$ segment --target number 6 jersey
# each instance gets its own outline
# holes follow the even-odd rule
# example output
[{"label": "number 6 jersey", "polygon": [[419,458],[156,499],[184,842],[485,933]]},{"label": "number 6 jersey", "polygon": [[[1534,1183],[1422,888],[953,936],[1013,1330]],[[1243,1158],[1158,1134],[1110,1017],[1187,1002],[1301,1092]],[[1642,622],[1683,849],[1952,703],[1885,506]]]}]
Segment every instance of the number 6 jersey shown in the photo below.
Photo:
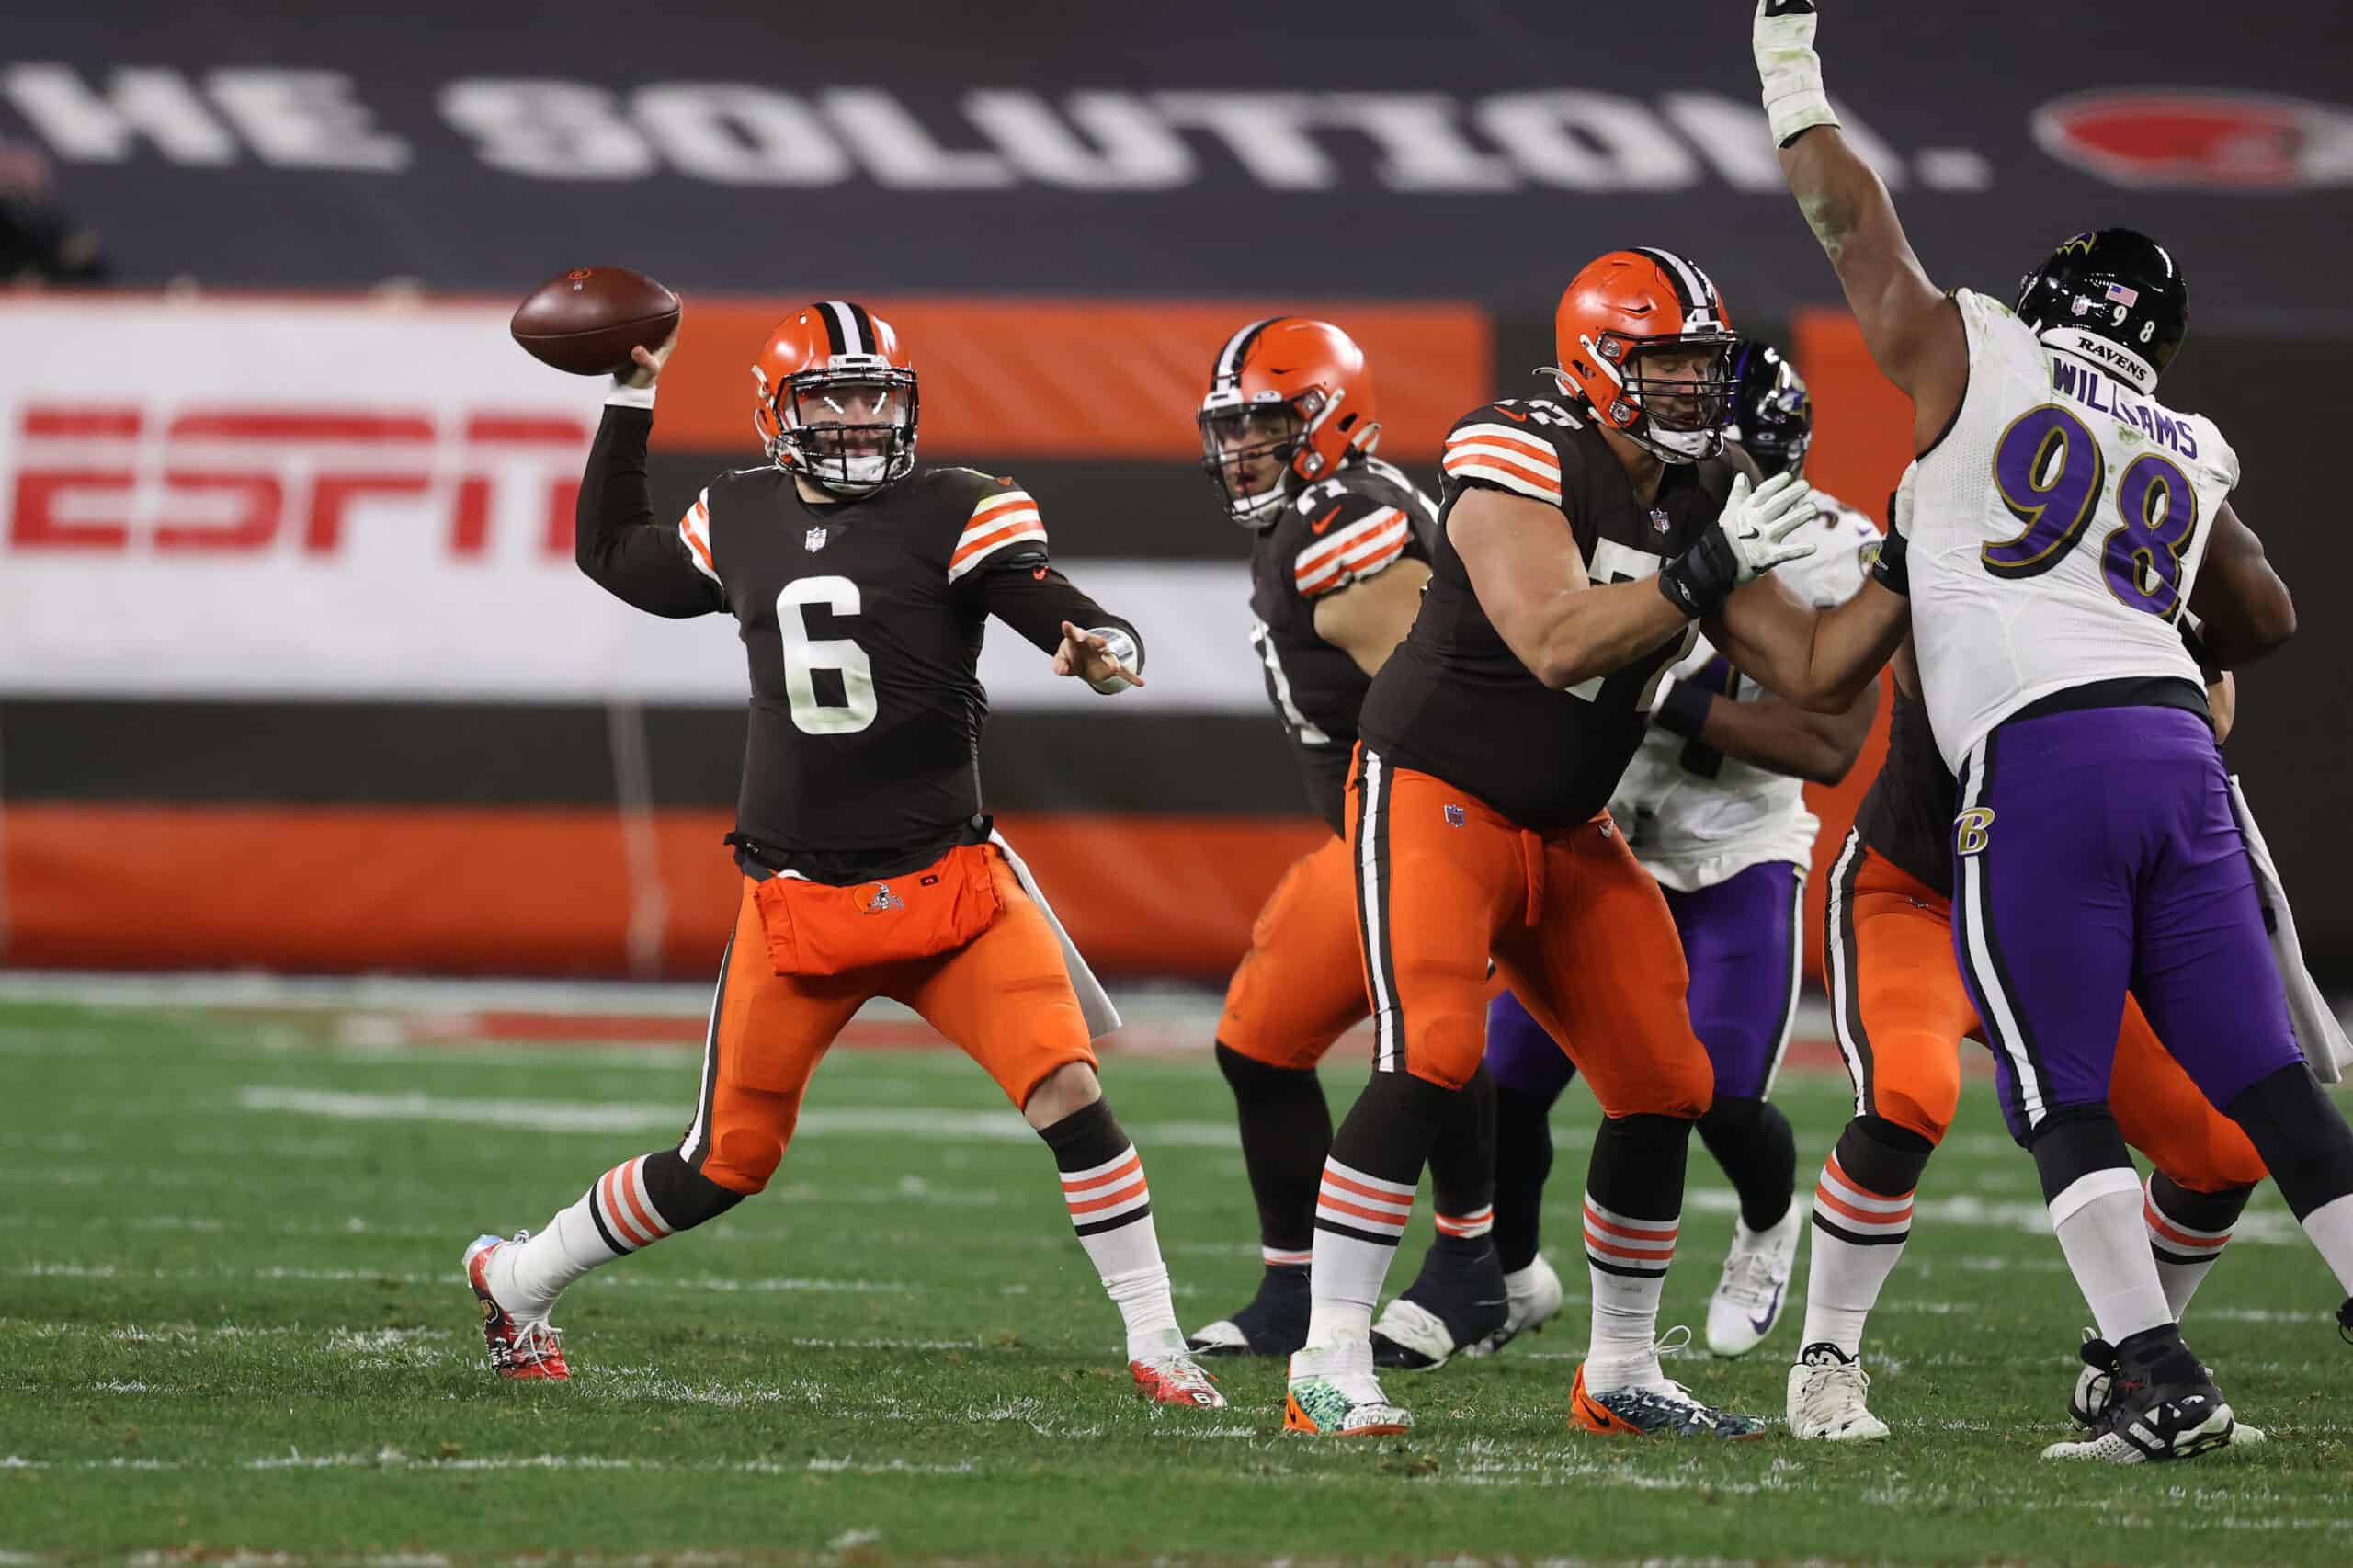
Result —
[{"label": "number 6 jersey", "polygon": [[733,614],[747,657],[752,695],[736,830],[767,851],[826,858],[811,875],[886,861],[968,831],[981,809],[976,754],[988,699],[976,672],[986,619],[993,613],[1046,651],[1059,646],[1061,621],[1135,633],[1130,623],[1108,614],[1048,564],[1046,532],[1035,502],[1013,481],[966,469],[926,468],[858,500],[811,505],[799,496],[791,475],[770,464],[715,478],[674,528],[655,524],[643,466],[652,413],[618,394],[599,430],[580,493],[576,542],[581,569],[619,597],[650,612],[680,618],[723,610]]},{"label": "number 6 jersey", "polygon": [[2202,702],[2201,678],[2177,631],[2216,514],[2238,481],[2238,460],[2211,420],[2165,409],[2084,358],[2048,347],[2004,305],[1962,290],[1954,295],[1968,334],[1969,386],[1950,427],[1918,462],[1909,531],[1914,633],[1931,723],[1946,765],[1957,773],[1972,746],[1997,724],[2057,694],[2095,685],[2121,703],[2143,699],[2133,683],[2183,681]]}]

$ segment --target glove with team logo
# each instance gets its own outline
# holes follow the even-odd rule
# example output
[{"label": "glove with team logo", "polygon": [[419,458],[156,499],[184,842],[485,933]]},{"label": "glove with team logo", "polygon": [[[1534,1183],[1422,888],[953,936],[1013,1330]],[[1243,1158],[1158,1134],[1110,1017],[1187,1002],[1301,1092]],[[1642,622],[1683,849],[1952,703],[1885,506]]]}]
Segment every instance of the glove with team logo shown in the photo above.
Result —
[{"label": "glove with team logo", "polygon": [[1656,579],[1663,594],[1687,617],[1697,619],[1716,615],[1733,590],[1780,564],[1813,555],[1819,541],[1797,536],[1820,517],[1808,485],[1795,472],[1782,472],[1752,491],[1746,474],[1736,476],[1715,526],[1660,572]]},{"label": "glove with team logo", "polygon": [[1753,49],[1761,81],[1763,101],[1777,146],[1786,146],[1801,132],[1817,126],[1838,126],[1839,122],[1825,95],[1820,59],[1813,47],[1817,20],[1813,0],[1760,0],[1753,26]]}]

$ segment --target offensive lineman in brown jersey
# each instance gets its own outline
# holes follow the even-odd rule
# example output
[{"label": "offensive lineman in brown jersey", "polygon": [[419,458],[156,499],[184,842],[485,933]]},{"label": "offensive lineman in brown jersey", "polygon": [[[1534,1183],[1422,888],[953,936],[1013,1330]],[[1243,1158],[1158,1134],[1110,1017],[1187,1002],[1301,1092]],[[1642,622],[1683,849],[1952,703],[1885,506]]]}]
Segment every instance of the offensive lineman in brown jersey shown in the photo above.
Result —
[{"label": "offensive lineman in brown jersey", "polygon": [[[1199,1353],[1287,1355],[1304,1346],[1309,1311],[1307,1277],[1316,1193],[1331,1142],[1331,1119],[1315,1065],[1336,1039],[1367,1017],[1350,864],[1343,840],[1345,783],[1360,705],[1371,677],[1411,627],[1428,570],[1438,510],[1404,472],[1374,457],[1381,431],[1371,374],[1358,346],[1336,325],[1280,316],[1245,325],[1222,347],[1198,415],[1205,468],[1230,519],[1252,530],[1252,632],[1271,703],[1293,744],[1312,803],[1334,835],[1289,869],[1254,926],[1251,948],[1232,979],[1218,1029],[1215,1057],[1235,1096],[1244,1158],[1259,1212],[1264,1275],[1254,1301],[1188,1338]],[[1506,1312],[1503,1278],[1492,1240],[1492,1091],[1482,1069],[1430,1156],[1439,1238],[1418,1281],[1390,1311],[1422,1315],[1466,1345],[1502,1326]]]},{"label": "offensive lineman in brown jersey", "polygon": [[1881,555],[1881,578],[1834,610],[1808,609],[1763,574],[1810,551],[1814,510],[1802,481],[1788,473],[1758,485],[1745,455],[1723,449],[1733,338],[1711,282],[1681,256],[1646,249],[1604,255],[1573,279],[1557,312],[1558,384],[1573,404],[1506,400],[1472,412],[1447,439],[1445,510],[1429,586],[1412,632],[1375,678],[1365,704],[1347,824],[1376,1031],[1375,1073],[1336,1137],[1318,1200],[1308,1347],[1292,1358],[1287,1426],[1352,1436],[1406,1429],[1412,1417],[1384,1397],[1372,1368],[1369,1318],[1437,1131],[1482,1056],[1488,960],[1576,1064],[1602,1106],[1584,1203],[1594,1327],[1573,1392],[1572,1420],[1592,1432],[1756,1435],[1758,1421],[1710,1409],[1663,1374],[1655,1346],[1657,1303],[1677,1230],[1688,1135],[1712,1096],[1711,1069],[1688,1019],[1684,960],[1665,899],[1615,832],[1605,804],[1643,737],[1658,676],[1688,647],[1695,621],[1738,668],[1803,708],[1843,710],[1885,661],[1907,625],[1900,537]]},{"label": "offensive lineman in brown jersey", "polygon": [[755,419],[771,461],[714,480],[674,528],[655,525],[644,464],[657,377],[670,349],[635,351],[639,369],[609,399],[578,500],[577,561],[591,578],[634,607],[668,617],[732,613],[749,657],[752,706],[734,844],[745,880],[713,1005],[692,1123],[679,1144],[614,1166],[537,1236],[479,1237],[464,1255],[494,1367],[510,1378],[568,1376],[551,1311],[561,1290],[590,1269],[713,1218],[764,1187],[784,1153],[814,1065],[864,1002],[888,995],[912,1007],[988,1071],[1052,1151],[1073,1225],[1125,1321],[1132,1380],[1154,1403],[1216,1407],[1225,1402],[1183,1347],[1139,1159],[1101,1095],[1091,1042],[1118,1020],[981,808],[975,760],[986,699],[975,671],[986,619],[995,615],[1053,656],[1053,669],[1109,694],[1142,683],[1140,639],[1051,567],[1038,506],[1011,479],[915,465],[917,379],[890,324],[846,301],[812,304],[779,324],[755,364]]}]

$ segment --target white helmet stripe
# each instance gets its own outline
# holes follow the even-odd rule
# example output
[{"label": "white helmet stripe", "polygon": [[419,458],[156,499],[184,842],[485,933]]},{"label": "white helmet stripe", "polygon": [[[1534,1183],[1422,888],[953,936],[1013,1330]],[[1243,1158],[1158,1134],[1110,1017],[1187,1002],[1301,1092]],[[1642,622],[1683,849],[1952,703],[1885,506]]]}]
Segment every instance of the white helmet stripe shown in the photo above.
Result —
[{"label": "white helmet stripe", "polygon": [[1695,315],[1703,315],[1712,318],[1722,315],[1712,282],[1694,265],[1674,253],[1657,247],[1637,247],[1636,253],[1650,258],[1665,269],[1677,285],[1687,319]]},{"label": "white helmet stripe", "polygon": [[1242,328],[1231,336],[1222,349],[1213,374],[1213,382],[1231,381],[1238,376],[1249,347],[1265,328],[1280,318],[1265,318]]},{"label": "white helmet stripe", "polygon": [[841,353],[872,354],[876,350],[860,327],[856,313],[847,301],[824,301],[822,307],[829,315],[842,344]]}]

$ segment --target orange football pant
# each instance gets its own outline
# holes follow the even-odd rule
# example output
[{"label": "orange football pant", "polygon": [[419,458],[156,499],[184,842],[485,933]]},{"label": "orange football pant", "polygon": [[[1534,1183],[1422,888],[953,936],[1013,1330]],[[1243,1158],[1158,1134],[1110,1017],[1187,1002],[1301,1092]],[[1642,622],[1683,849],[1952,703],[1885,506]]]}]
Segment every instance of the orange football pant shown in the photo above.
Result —
[{"label": "orange football pant", "polygon": [[[1960,1089],[1959,1043],[1965,1037],[1983,1039],[1982,1027],[1961,978],[1953,949],[1948,894],[1920,882],[1850,836],[1830,892],[1827,958],[1836,1033],[1856,1089],[1856,1114],[1876,1115],[1938,1143],[1954,1117]],[[2161,1044],[2135,1000],[2127,998],[2111,1079],[2109,1108],[2125,1140],[2180,1187],[2210,1193],[2263,1180],[2267,1170],[2241,1129],[2211,1106]]]},{"label": "orange football pant", "polygon": [[714,1003],[696,1119],[680,1148],[687,1164],[721,1187],[747,1195],[763,1189],[791,1140],[807,1082],[821,1058],[859,1007],[877,995],[903,1002],[981,1065],[1018,1108],[1045,1078],[1065,1064],[1097,1062],[1057,937],[1001,856],[990,850],[992,880],[1004,907],[979,937],[949,953],[818,976],[779,975],[773,971],[753,892],[757,882],[746,877]]},{"label": "orange football pant", "polygon": [[1348,848],[1355,863],[1367,986],[1375,1008],[1375,1071],[1404,1071],[1448,1088],[1460,1088],[1478,1068],[1484,1051],[1488,962],[1575,1064],[1608,1117],[1655,1113],[1696,1119],[1712,1101],[1712,1067],[1688,1018],[1688,972],[1677,931],[1657,883],[1641,868],[1605,812],[1573,827],[1541,833],[1523,828],[1469,794],[1432,776],[1391,766],[1366,747],[1351,778]]}]

